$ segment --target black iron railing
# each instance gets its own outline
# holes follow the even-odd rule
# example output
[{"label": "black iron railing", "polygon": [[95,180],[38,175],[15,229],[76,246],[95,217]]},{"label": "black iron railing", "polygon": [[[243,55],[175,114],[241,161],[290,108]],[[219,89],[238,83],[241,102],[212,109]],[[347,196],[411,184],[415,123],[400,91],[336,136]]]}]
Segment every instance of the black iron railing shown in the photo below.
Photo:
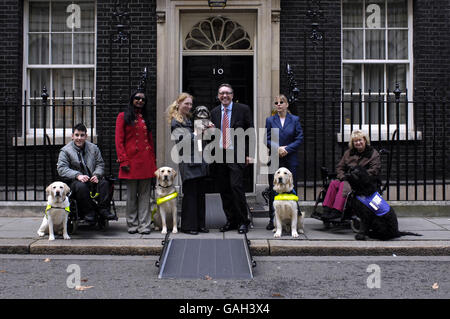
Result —
[{"label": "black iron railing", "polygon": [[[290,97],[290,111],[300,116],[302,127],[304,131],[304,141],[299,152],[299,193],[303,199],[313,201],[317,195],[321,184],[320,167],[324,166],[333,170],[343,153],[347,149],[350,132],[356,129],[363,129],[369,136],[372,144],[377,150],[385,149],[390,151],[389,156],[382,156],[383,168],[381,179],[385,179],[390,168],[388,188],[385,194],[388,200],[425,201],[435,201],[448,200],[450,196],[449,175],[449,149],[446,144],[450,140],[449,99],[433,93],[414,92],[414,99],[408,99],[408,92],[395,91],[384,93],[342,92],[326,95],[321,93]],[[57,178],[56,165],[60,147],[71,140],[71,128],[78,122],[87,123],[89,139],[99,145],[106,165],[106,174],[117,175],[118,170],[114,142],[115,118],[128,102],[126,97],[109,103],[100,96],[95,99],[62,94],[63,99],[52,98],[55,94],[44,91],[30,96],[25,92],[21,99],[5,97],[0,100],[0,112],[4,120],[0,132],[0,201],[15,201],[19,200],[40,201],[45,200],[45,187]],[[123,186],[119,183],[115,195],[118,200],[124,199]],[[28,102],[25,106],[16,101],[23,100]]]}]

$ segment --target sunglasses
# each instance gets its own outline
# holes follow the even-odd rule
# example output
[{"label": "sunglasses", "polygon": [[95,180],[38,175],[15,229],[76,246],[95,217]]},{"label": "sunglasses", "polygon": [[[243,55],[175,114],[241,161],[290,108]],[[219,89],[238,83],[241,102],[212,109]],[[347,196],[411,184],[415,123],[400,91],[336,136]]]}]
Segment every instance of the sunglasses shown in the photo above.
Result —
[{"label": "sunglasses", "polygon": [[220,92],[217,94],[222,95],[231,95],[234,93],[232,92]]},{"label": "sunglasses", "polygon": [[284,101],[279,101],[281,102],[274,102],[275,105],[279,105],[280,103],[280,105],[284,104]]},{"label": "sunglasses", "polygon": [[141,100],[144,102],[146,101],[146,98],[144,97],[140,97],[136,96],[135,95],[134,100],[138,101]]}]

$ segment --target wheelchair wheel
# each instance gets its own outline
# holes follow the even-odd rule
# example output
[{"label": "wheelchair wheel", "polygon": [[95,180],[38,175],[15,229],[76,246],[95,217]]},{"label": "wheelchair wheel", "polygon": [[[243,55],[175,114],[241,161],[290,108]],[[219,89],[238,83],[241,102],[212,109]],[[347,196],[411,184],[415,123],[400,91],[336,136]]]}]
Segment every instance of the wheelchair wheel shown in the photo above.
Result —
[{"label": "wheelchair wheel", "polygon": [[75,220],[69,219],[67,223],[67,228],[68,234],[70,234],[71,235],[76,233],[77,229],[77,221]]},{"label": "wheelchair wheel", "polygon": [[351,219],[350,223],[351,229],[354,231],[352,232],[358,233],[360,229],[360,223],[361,223],[360,219],[356,217],[356,218]]}]

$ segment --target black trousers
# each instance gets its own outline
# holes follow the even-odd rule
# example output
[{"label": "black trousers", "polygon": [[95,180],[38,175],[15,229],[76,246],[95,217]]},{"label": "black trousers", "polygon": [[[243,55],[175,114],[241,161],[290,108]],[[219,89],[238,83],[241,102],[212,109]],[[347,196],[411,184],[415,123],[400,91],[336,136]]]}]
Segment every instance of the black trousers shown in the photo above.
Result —
[{"label": "black trousers", "polygon": [[70,186],[72,193],[72,195],[77,202],[78,214],[82,217],[87,216],[85,215],[93,216],[95,215],[96,205],[93,200],[90,196],[90,192],[97,192],[100,194],[97,198],[98,206],[99,210],[105,210],[109,211],[112,197],[112,193],[110,189],[111,184],[108,180],[104,179],[100,179],[98,184],[96,185],[90,182],[84,183],[77,180],[73,181]]},{"label": "black trousers", "polygon": [[[296,165],[294,166],[290,164],[283,158],[279,158],[279,168],[282,167],[289,169],[293,175],[294,189],[298,197],[297,186],[298,181],[297,178],[297,167]],[[274,215],[274,211],[273,204],[275,195],[275,191],[273,189],[273,182],[274,174],[269,174],[268,177],[269,186],[270,190],[269,203],[269,219],[273,219]]]},{"label": "black trousers", "polygon": [[181,229],[184,231],[197,231],[201,228],[205,228],[205,217],[206,213],[205,208],[205,187],[204,178],[195,178],[183,182],[183,197],[182,201],[181,224]]},{"label": "black trousers", "polygon": [[222,202],[223,209],[225,213],[228,222],[234,225],[249,224],[247,203],[246,201],[244,185],[244,181],[245,163],[218,163],[216,167],[217,172],[216,175],[216,182],[218,186]]}]

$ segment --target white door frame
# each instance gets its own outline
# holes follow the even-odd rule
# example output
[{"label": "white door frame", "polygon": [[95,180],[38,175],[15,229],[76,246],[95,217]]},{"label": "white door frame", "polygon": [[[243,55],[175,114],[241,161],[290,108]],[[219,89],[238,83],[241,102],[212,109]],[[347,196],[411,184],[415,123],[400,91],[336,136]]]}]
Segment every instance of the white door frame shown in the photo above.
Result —
[{"label": "white door frame", "polygon": [[[180,94],[182,73],[181,62],[182,51],[180,37],[181,27],[180,23],[182,14],[207,12],[211,15],[218,14],[227,14],[231,16],[233,12],[243,13],[248,12],[256,13],[256,33],[254,41],[255,72],[254,83],[255,87],[254,92],[254,119],[255,129],[264,128],[266,117],[270,115],[272,98],[279,94],[280,64],[279,43],[280,0],[228,0],[225,9],[210,9],[207,4],[207,0],[157,0],[157,55],[156,100],[157,146],[156,151],[158,167],[166,165],[176,167],[171,158],[170,154],[173,143],[170,139],[170,128],[167,122],[166,113],[167,106]],[[267,176],[255,173],[256,192],[260,192],[267,183]],[[260,165],[257,161],[255,166],[256,172],[259,172]]]}]

